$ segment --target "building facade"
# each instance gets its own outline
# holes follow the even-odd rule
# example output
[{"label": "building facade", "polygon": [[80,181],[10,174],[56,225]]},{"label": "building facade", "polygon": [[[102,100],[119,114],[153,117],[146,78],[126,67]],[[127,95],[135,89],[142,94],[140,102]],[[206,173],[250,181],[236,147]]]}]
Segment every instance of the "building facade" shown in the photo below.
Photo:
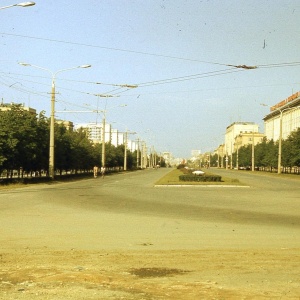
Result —
[{"label": "building facade", "polygon": [[[79,129],[80,128],[84,129],[87,133],[89,139],[94,143],[102,143],[103,139],[103,123],[86,123],[84,124],[77,124],[75,127],[75,129]],[[111,142],[111,125],[107,123],[105,125],[105,143],[107,143]]]},{"label": "building facade", "polygon": [[234,146],[234,152],[238,150],[240,148],[246,145],[250,144],[257,145],[257,144],[262,142],[265,135],[262,133],[256,132],[252,132],[254,133],[240,133],[237,137],[236,135]]},{"label": "building facade", "polygon": [[74,127],[74,126],[73,122],[64,120],[55,120],[56,123],[59,124],[63,125],[67,130],[73,131]]},{"label": "building facade", "polygon": [[273,140],[275,141],[279,139],[280,135],[280,129],[282,123],[282,139],[286,139],[293,131],[300,127],[300,92],[297,92],[284,100],[271,107],[270,108],[270,113],[266,115],[263,119],[264,120],[265,134],[268,140]]},{"label": "building facade", "polygon": [[235,152],[235,147],[236,137],[241,134],[258,133],[259,128],[258,124],[256,124],[253,122],[234,122],[226,128],[224,149],[225,153],[225,155],[233,155],[231,154]]},{"label": "building facade", "polygon": [[0,105],[0,111],[10,111],[13,105],[20,106],[20,108],[24,110],[24,111],[28,111],[29,113],[33,115],[37,115],[36,110],[32,108],[24,106],[25,105],[14,103],[3,103],[3,101]]}]

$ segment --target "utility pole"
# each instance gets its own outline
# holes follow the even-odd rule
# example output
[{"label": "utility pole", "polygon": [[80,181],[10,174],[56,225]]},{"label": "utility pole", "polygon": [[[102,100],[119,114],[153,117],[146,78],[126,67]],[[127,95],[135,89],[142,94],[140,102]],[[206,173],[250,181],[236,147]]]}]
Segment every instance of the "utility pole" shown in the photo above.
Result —
[{"label": "utility pole", "polygon": [[104,115],[102,123],[102,150],[101,165],[104,169],[105,166],[105,156],[106,158],[105,153],[105,134],[106,118],[106,114],[104,111]]},{"label": "utility pole", "polygon": [[139,166],[139,160],[140,152],[139,154],[140,150],[139,143],[139,139],[138,137],[137,144],[137,169]]}]

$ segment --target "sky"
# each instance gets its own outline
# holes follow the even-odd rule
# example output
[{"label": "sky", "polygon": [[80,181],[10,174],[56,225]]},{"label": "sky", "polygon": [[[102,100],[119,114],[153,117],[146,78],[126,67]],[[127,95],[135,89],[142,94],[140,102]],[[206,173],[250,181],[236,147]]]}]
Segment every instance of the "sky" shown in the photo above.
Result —
[{"label": "sky", "polygon": [[[224,142],[226,127],[235,122],[254,122],[258,124],[260,132],[264,132],[263,118],[269,111],[268,106],[272,106],[300,90],[300,2],[296,0],[152,0],[88,0],[84,1],[64,0],[56,1],[36,0],[36,5],[25,8],[17,6],[0,10],[0,97],[4,103],[22,103],[50,116],[51,80],[55,76],[56,93],[55,116],[59,119],[69,120],[75,123],[100,122],[105,111],[106,121],[120,131],[137,132],[130,138],[144,140],[149,147],[153,146],[157,152],[171,152],[175,157],[190,158],[192,150],[213,151]],[[0,0],[0,7],[18,3],[10,0]],[[66,69],[90,63],[90,68]],[[22,66],[21,61],[41,68]],[[250,66],[254,69],[239,68],[235,66]]]}]

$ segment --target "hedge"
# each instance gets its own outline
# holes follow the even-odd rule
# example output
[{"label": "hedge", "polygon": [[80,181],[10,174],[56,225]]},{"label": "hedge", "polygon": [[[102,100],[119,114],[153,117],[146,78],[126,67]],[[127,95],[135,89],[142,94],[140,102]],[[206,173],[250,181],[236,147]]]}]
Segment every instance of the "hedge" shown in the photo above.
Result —
[{"label": "hedge", "polygon": [[180,175],[179,178],[180,181],[187,181],[204,182],[221,182],[222,177],[218,175]]}]

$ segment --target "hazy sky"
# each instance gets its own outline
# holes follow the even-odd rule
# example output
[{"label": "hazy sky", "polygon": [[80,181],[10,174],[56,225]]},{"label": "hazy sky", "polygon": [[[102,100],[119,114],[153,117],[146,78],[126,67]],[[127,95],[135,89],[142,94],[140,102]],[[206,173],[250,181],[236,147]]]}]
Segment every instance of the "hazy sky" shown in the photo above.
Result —
[{"label": "hazy sky", "polygon": [[[58,1],[36,0],[36,5],[28,8],[14,7],[0,11],[1,22],[0,31],[0,95],[4,102],[23,103],[40,111],[45,110],[48,117],[50,109],[51,73],[40,69],[20,66],[17,62],[25,62],[54,71],[91,63],[92,68],[69,70],[56,75],[56,111],[73,111],[66,113],[57,112],[55,117],[70,120],[77,123],[101,121],[102,115],[87,111],[107,109],[107,121],[121,131],[127,129],[138,133],[133,139],[138,137],[154,147],[158,151],[170,151],[177,157],[189,157],[192,150],[211,151],[224,141],[225,128],[236,121],[255,122],[260,125],[260,132],[264,131],[262,118],[270,111],[259,104],[273,105],[300,90],[300,0],[213,0],[209,1],[191,0],[128,0],[86,1],[62,0]],[[139,88],[131,89],[122,88],[121,84],[137,84]],[[228,65],[258,66],[250,70],[233,67]],[[0,6],[6,6],[15,2],[0,0]],[[98,97],[94,94],[112,95],[116,97]]]}]

